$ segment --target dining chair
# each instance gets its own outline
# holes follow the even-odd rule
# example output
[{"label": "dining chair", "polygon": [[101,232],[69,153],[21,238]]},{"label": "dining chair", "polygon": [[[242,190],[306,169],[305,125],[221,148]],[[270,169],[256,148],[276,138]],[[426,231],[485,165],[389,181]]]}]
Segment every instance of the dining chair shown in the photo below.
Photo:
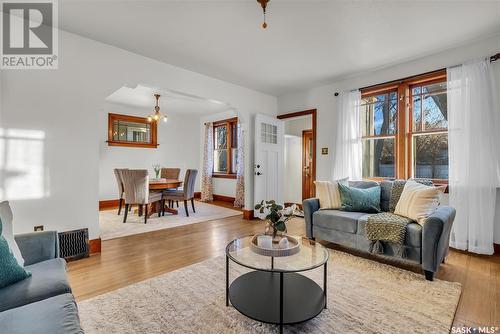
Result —
[{"label": "dining chair", "polygon": [[192,209],[195,214],[194,195],[194,187],[198,171],[194,169],[187,169],[186,172],[183,185],[183,189],[172,191],[163,191],[163,199],[170,201],[184,201],[184,205],[186,216],[189,217],[188,207],[187,202],[189,200],[191,201]]},{"label": "dining chair", "polygon": [[149,188],[149,178],[147,170],[122,170],[121,172],[123,183],[125,196],[125,210],[123,223],[126,223],[128,213],[130,205],[138,205],[144,215],[144,223],[147,224],[148,214],[148,205],[155,202],[157,206],[158,216],[160,217],[163,210],[164,202],[162,196],[162,192],[152,192]]},{"label": "dining chair", "polygon": [[161,168],[161,178],[170,179],[178,179],[180,174],[180,168]]},{"label": "dining chair", "polygon": [[[178,168],[162,168],[161,171],[161,178],[170,179],[175,179],[175,180],[179,179],[180,171],[182,169]],[[169,200],[168,202],[168,206],[171,207],[173,206],[173,201]],[[169,189],[166,191],[174,191],[178,189],[179,188],[174,188],[176,189]],[[176,201],[177,207],[179,207],[178,201]]]},{"label": "dining chair", "polygon": [[124,197],[124,192],[123,181],[121,173],[121,171],[125,169],[123,169],[114,168],[113,170],[117,184],[119,196],[119,202],[118,215],[120,215],[123,203]]}]

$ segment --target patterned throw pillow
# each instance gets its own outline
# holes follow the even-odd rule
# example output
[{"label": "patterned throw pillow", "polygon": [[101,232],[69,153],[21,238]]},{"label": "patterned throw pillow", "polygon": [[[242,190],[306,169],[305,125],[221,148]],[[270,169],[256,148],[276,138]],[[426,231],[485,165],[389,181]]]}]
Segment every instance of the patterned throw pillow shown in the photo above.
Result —
[{"label": "patterned throw pillow", "polygon": [[[394,180],[392,184],[391,196],[390,197],[389,210],[390,212],[394,212],[397,204],[400,198],[404,188],[407,181],[408,180]],[[409,179],[418,183],[429,186],[432,186],[433,184],[432,180],[428,179],[424,179],[422,178],[420,179]]]},{"label": "patterned throw pillow", "polygon": [[338,184],[341,197],[342,207],[340,208],[344,211],[373,213],[376,213],[380,212],[380,199],[381,189],[379,185],[372,187],[364,189],[356,188],[347,186],[340,183]]},{"label": "patterned throw pillow", "polygon": [[10,248],[5,238],[1,234],[1,220],[0,223],[0,284],[0,289],[8,286],[31,276],[31,273],[26,271],[24,268],[19,265]]}]

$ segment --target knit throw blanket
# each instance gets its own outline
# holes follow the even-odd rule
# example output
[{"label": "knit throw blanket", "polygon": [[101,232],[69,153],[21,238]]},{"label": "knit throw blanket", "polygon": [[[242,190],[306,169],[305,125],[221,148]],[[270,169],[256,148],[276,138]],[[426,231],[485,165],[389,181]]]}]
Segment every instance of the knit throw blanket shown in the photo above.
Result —
[{"label": "knit throw blanket", "polygon": [[413,221],[411,219],[388,212],[383,212],[368,217],[366,228],[366,238],[371,241],[370,248],[370,252],[373,254],[384,254],[383,242],[389,243],[395,246],[397,255],[405,259],[406,255],[404,243],[406,235],[406,226]]}]

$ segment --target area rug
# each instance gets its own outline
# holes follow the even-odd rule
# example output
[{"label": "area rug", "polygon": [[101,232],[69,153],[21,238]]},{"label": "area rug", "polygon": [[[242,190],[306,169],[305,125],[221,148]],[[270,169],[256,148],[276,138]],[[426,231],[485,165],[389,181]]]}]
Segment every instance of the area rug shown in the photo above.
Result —
[{"label": "area rug", "polygon": [[[332,250],[328,267],[328,309],[323,310],[316,318],[302,324],[285,326],[285,333],[449,333],[461,292],[461,284],[438,280],[427,282],[422,275]],[[242,315],[232,307],[225,307],[225,257],[218,257],[175,271],[78,303],[81,323],[86,333],[241,333],[277,333],[277,327],[252,320]],[[322,268],[306,274],[320,284],[322,280]],[[235,264],[231,264],[231,280],[246,270]]]},{"label": "area rug", "polygon": [[189,217],[187,217],[181,202],[181,206],[178,210],[178,215],[167,214],[161,218],[155,213],[148,219],[147,224],[144,224],[144,217],[139,217],[136,213],[130,212],[127,218],[127,222],[123,224],[123,209],[121,215],[117,215],[117,210],[107,210],[99,212],[99,221],[101,237],[102,240],[107,240],[125,236],[143,233],[169,228],[198,223],[235,216],[242,215],[240,211],[235,210],[202,202],[195,201],[196,214],[192,212],[191,204],[189,202]]}]

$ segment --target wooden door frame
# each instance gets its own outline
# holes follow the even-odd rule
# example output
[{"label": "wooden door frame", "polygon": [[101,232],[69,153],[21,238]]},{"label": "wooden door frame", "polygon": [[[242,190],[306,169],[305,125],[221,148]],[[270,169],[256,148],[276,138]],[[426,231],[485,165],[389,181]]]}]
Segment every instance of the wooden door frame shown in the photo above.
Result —
[{"label": "wooden door frame", "polygon": [[[308,115],[312,115],[312,123],[313,145],[313,166],[312,175],[313,181],[316,181],[316,166],[317,144],[317,109],[310,109],[308,110],[294,112],[283,114],[278,115],[277,118],[281,120],[285,120],[289,118],[293,118],[295,117]],[[313,187],[312,193],[314,198],[315,195],[315,187]]]},{"label": "wooden door frame", "polygon": [[[306,138],[309,134],[312,140],[312,133],[313,133],[312,129],[307,129],[302,131],[301,141],[302,151],[301,167],[302,189],[302,201],[308,198],[311,198],[311,195],[315,196],[314,195],[315,190],[314,189],[314,183],[312,185],[309,190],[309,194],[305,197],[304,196],[304,190],[307,183],[306,180],[306,174],[304,168],[306,160],[306,151],[307,145]],[[313,178],[313,177],[312,172],[311,170],[310,172],[310,177]],[[314,178],[313,182],[315,181]],[[314,162],[313,165],[314,167]]]}]

